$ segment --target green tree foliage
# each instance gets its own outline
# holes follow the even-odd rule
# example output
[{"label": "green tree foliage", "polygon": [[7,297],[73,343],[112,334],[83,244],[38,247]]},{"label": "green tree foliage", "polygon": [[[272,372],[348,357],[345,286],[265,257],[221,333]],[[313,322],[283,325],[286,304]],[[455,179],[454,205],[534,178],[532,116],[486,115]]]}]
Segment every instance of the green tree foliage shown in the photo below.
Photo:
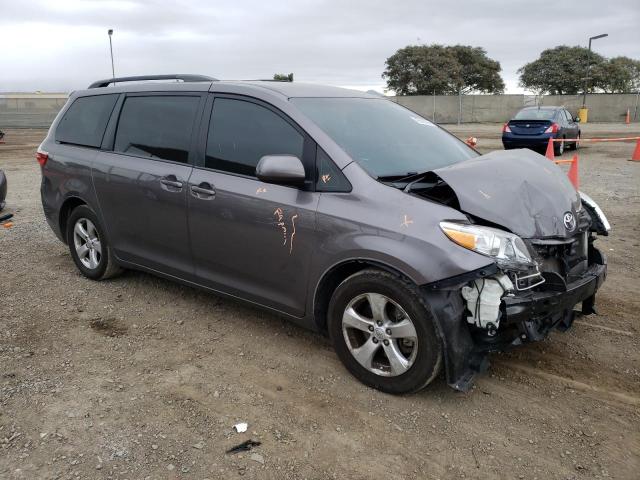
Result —
[{"label": "green tree foliage", "polygon": [[[525,88],[542,94],[546,93],[553,94],[577,94],[583,91],[584,78],[586,74],[587,59],[589,55],[588,49],[580,46],[571,47],[567,46],[559,46],[543,51],[538,59],[525,65],[518,70],[520,77],[520,85]],[[592,51],[590,57],[591,70],[590,91],[594,90],[601,81],[598,74],[602,66],[607,61],[604,57]]]},{"label": "green tree foliage", "polygon": [[487,57],[486,52],[483,48],[459,45],[447,47],[457,60],[461,68],[461,70],[456,83],[457,91],[468,92],[502,93],[505,86],[500,74],[501,68],[498,62]]},{"label": "green tree foliage", "polygon": [[[554,94],[577,94],[583,92],[589,52],[588,48],[580,47],[557,46],[543,51],[538,59],[525,65],[518,70],[521,86],[541,94],[547,93]],[[640,61],[625,57],[617,57],[608,59],[592,51],[589,60],[590,66],[588,86],[588,92],[627,93],[636,92],[640,86]]]},{"label": "green tree foliage", "polygon": [[284,81],[293,82],[294,77],[294,73],[285,74],[281,74],[277,73],[273,75],[273,80],[280,81]]},{"label": "green tree foliage", "polygon": [[411,45],[400,49],[386,60],[386,68],[382,76],[387,79],[387,87],[394,90],[398,95],[450,94],[473,92],[500,93],[504,90],[504,83],[499,73],[501,69],[499,62],[490,59],[483,48],[459,45],[451,46],[435,45]]},{"label": "green tree foliage", "polygon": [[628,57],[621,56],[612,58],[597,67],[592,69],[593,82],[606,93],[634,93],[640,90],[640,60],[635,60]]}]

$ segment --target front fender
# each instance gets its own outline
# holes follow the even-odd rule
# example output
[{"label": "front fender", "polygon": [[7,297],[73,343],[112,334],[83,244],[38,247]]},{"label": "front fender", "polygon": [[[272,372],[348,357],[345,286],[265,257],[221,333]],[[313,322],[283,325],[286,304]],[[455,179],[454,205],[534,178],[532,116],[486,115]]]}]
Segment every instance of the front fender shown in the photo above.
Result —
[{"label": "front fender", "polygon": [[452,208],[407,194],[374,181],[368,184],[365,196],[355,191],[348,194],[322,194],[318,204],[316,230],[317,245],[312,263],[312,278],[319,279],[334,265],[349,260],[368,259],[386,264],[405,275],[417,285],[421,285],[434,282],[492,265],[493,260],[455,244],[442,232],[439,223],[444,220],[464,221],[468,219],[464,214]]}]

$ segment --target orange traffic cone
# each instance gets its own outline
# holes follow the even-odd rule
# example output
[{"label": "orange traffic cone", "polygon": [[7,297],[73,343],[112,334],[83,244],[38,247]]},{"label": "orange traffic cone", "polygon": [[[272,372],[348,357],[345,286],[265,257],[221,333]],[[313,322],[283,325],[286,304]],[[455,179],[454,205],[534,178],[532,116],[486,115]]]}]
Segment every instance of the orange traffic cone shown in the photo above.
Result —
[{"label": "orange traffic cone", "polygon": [[627,125],[630,124],[630,111],[631,110],[627,109],[625,120],[625,122]]},{"label": "orange traffic cone", "polygon": [[636,146],[632,155],[631,161],[636,161],[640,162],[640,139],[638,139],[636,145]]},{"label": "orange traffic cone", "polygon": [[549,160],[553,161],[555,160],[553,139],[554,138],[550,137],[548,143],[545,155]]},{"label": "orange traffic cone", "polygon": [[578,162],[578,155],[574,155],[571,164],[570,168],[567,175],[569,179],[577,191],[579,189],[579,185]]}]

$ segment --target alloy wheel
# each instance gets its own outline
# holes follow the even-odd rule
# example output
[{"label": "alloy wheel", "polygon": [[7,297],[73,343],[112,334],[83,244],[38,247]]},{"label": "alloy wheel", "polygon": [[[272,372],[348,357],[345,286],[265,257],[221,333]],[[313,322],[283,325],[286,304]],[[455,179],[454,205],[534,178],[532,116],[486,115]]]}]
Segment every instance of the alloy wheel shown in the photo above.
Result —
[{"label": "alloy wheel", "polygon": [[360,365],[376,375],[391,377],[402,375],[412,366],[415,361],[418,349],[418,342],[416,329],[411,319],[401,306],[387,296],[376,293],[365,293],[353,298],[347,305],[342,316],[342,329],[347,348]]},{"label": "alloy wheel", "polygon": [[74,225],[73,238],[75,250],[79,260],[87,268],[93,270],[99,266],[102,256],[102,248],[96,227],[91,220],[84,218],[79,218]]}]

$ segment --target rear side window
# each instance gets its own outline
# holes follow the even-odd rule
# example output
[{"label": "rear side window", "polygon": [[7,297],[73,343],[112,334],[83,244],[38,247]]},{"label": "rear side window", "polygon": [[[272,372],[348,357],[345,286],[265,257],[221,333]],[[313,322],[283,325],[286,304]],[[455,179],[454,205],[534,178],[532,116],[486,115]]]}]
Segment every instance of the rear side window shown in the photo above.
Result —
[{"label": "rear side window", "polygon": [[142,96],[127,98],[123,105],[118,124],[115,140],[114,151],[143,157],[187,163],[189,154],[192,132],[196,118],[200,97],[194,96]]},{"label": "rear side window", "polygon": [[295,128],[281,117],[265,107],[246,101],[223,98],[218,98],[214,102],[207,142],[205,167],[232,173],[253,176],[258,162],[263,156],[273,154],[290,154],[302,159],[304,138]]},{"label": "rear side window", "polygon": [[96,148],[100,147],[105,130],[107,124],[118,97],[117,93],[116,94],[101,95],[82,97],[77,98],[68,109],[59,123],[57,127],[55,137],[58,142]]}]

